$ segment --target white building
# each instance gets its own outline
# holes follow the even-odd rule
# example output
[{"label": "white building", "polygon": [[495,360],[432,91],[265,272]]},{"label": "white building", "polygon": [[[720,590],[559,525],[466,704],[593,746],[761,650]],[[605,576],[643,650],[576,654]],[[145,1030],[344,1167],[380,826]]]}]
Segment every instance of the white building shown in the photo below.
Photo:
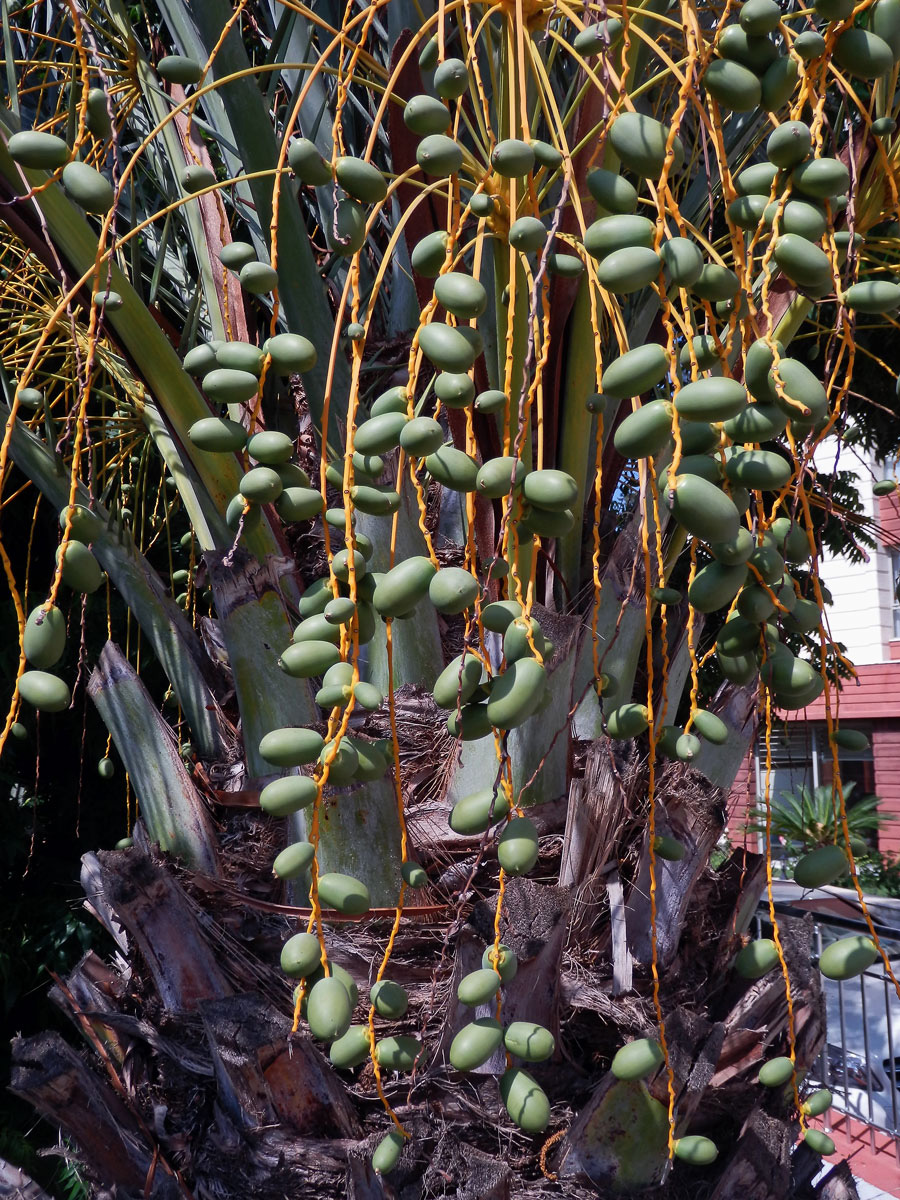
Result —
[{"label": "white building", "polygon": [[[831,592],[834,602],[827,610],[831,636],[846,646],[849,658],[856,666],[892,661],[891,639],[900,639],[900,611],[894,595],[894,581],[900,568],[897,552],[885,549],[880,545],[874,550],[863,549],[868,561],[853,564],[845,556],[834,556],[826,551],[820,565],[821,578]],[[828,478],[835,469],[852,472],[858,480],[858,491],[866,516],[877,522],[883,521],[884,515],[879,509],[879,498],[872,493],[872,484],[886,475],[883,466],[870,454],[859,448],[841,445],[837,437],[829,437],[816,449],[814,460],[821,487],[827,492]],[[900,653],[900,641],[896,641],[895,654]]]}]

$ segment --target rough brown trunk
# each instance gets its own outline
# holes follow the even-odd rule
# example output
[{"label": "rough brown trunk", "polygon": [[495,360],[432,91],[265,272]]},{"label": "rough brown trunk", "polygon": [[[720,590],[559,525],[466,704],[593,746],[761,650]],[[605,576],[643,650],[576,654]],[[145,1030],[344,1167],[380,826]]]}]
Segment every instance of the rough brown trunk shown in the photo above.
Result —
[{"label": "rough brown trunk", "polygon": [[164,1198],[178,1196],[179,1188],[170,1174],[156,1169],[157,1161],[144,1142],[138,1122],[114,1090],[94,1074],[58,1034],[46,1033],[29,1039],[14,1038],[11,1090],[64,1130],[75,1142],[100,1181],[133,1190],[144,1189],[148,1196]]},{"label": "rough brown trunk", "polygon": [[0,1157],[0,1200],[50,1200],[48,1193],[18,1167]]},{"label": "rough brown trunk", "polygon": [[[390,1126],[367,1065],[352,1075],[336,1072],[306,1033],[291,1034],[291,989],[276,968],[279,944],[294,929],[269,874],[275,826],[258,811],[228,816],[245,824],[231,868],[244,878],[241,888],[181,870],[156,855],[139,826],[133,850],[86,856],[83,877],[90,907],[115,937],[116,953],[108,964],[90,953],[52,993],[85,1047],[78,1054],[55,1034],[15,1044],[14,1089],[70,1137],[96,1190],[136,1195],[305,1200],[330,1195],[368,1199],[452,1195],[468,1200],[507,1200],[564,1194],[576,1200],[609,1195],[621,1161],[621,1145],[610,1146],[610,1095],[621,1097],[607,1068],[614,1050],[635,1036],[657,1036],[651,973],[639,954],[646,911],[646,766],[630,749],[603,743],[591,748],[582,785],[571,788],[567,813],[556,803],[539,809],[549,871],[507,881],[499,933],[520,957],[518,975],[502,992],[503,1020],[534,1020],[549,1026],[558,1038],[553,1060],[527,1068],[549,1094],[554,1112],[547,1133],[532,1139],[513,1129],[500,1104],[496,1078],[507,1066],[502,1053],[465,1078],[452,1073],[445,1054],[455,1032],[478,1013],[455,1002],[456,986],[492,942],[497,896],[474,839],[441,841],[424,818],[432,799],[410,815],[432,878],[456,872],[457,899],[435,889],[400,928],[388,975],[409,990],[410,1014],[397,1026],[377,1029],[423,1036],[429,1053],[412,1076],[383,1073],[385,1093],[412,1138],[395,1173],[383,1181],[372,1173],[371,1152]],[[782,1098],[755,1084],[760,1061],[786,1049],[785,983],[777,970],[753,984],[733,978],[728,964],[741,943],[761,886],[760,861],[741,852],[715,874],[699,863],[718,825],[717,793],[678,766],[659,773],[660,826],[699,846],[685,870],[660,877],[659,934],[666,957],[659,984],[680,1128],[718,1139],[721,1157],[696,1183],[717,1200],[814,1200],[807,1177],[793,1181],[795,1128]],[[783,921],[782,934],[792,982],[798,1066],[810,1066],[824,1038],[821,992],[806,921]],[[355,1021],[366,1020],[368,992],[389,932],[391,912],[365,921],[327,927],[329,954],[354,976],[362,997]],[[641,1146],[643,1178],[654,1200],[684,1196],[684,1165],[666,1172],[664,1140],[655,1157]],[[628,1100],[667,1102],[666,1074],[661,1071]],[[547,1178],[537,1166],[544,1140],[558,1133],[546,1156]],[[830,1186],[835,1199],[853,1197],[837,1175]]]}]

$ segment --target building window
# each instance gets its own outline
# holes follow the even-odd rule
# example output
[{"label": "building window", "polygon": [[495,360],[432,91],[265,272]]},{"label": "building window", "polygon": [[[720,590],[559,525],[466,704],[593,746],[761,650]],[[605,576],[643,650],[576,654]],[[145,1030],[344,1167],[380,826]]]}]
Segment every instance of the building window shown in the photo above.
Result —
[{"label": "building window", "polygon": [[[864,797],[875,793],[875,767],[872,746],[872,729],[870,723],[854,721],[853,728],[862,732],[868,737],[870,744],[866,750],[860,751],[839,750],[839,761],[842,784],[855,783],[854,791],[848,802],[850,806]],[[833,781],[833,759],[827,740],[825,726],[817,727],[814,735],[819,749],[819,767],[820,783],[830,787]]]},{"label": "building window", "polygon": [[[831,788],[833,781],[833,758],[824,723],[807,722],[787,727],[773,727],[770,740],[771,764],[769,795],[773,810],[784,803],[782,793],[797,793],[802,786],[812,792],[819,787]],[[847,799],[848,808],[875,792],[875,778],[871,723],[854,721],[853,728],[866,734],[871,744],[868,749],[857,752],[840,749],[838,758],[843,786],[854,784]],[[766,746],[765,733],[761,732],[757,740],[755,755],[757,804],[764,806],[766,775]]]},{"label": "building window", "polygon": [[[769,742],[770,755],[769,795],[773,805],[778,803],[782,792],[794,792],[802,786],[813,788],[819,784],[817,756],[815,752],[815,733],[813,724],[803,723],[788,728],[773,726]],[[765,793],[767,758],[766,738],[763,730],[758,739],[756,752],[757,794],[761,802]]]},{"label": "building window", "polygon": [[898,601],[898,593],[900,593],[900,549],[891,549],[891,577],[892,599],[892,639],[900,639],[900,601]]}]

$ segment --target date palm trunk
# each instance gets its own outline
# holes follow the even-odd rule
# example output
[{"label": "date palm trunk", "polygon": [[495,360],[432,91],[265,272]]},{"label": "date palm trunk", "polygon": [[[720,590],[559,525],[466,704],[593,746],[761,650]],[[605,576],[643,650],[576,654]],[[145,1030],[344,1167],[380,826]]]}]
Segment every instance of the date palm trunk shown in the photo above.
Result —
[{"label": "date palm trunk", "polygon": [[[351,1091],[306,1032],[291,1033],[291,994],[271,952],[302,916],[266,875],[267,850],[279,838],[279,824],[259,812],[245,795],[219,813],[226,826],[219,878],[173,865],[138,828],[132,849],[85,856],[82,877],[87,907],[115,938],[116,952],[104,958],[92,952],[54,986],[52,997],[71,1023],[72,1037],[49,1034],[15,1041],[12,1089],[67,1135],[75,1158],[99,1192],[116,1185],[126,1196],[140,1187],[150,1196],[275,1195],[426,1196],[447,1173],[461,1196],[637,1194],[674,1198],[684,1194],[685,1169],[668,1172],[652,1144],[635,1137],[612,1075],[591,1065],[627,1041],[655,1031],[644,802],[647,766],[635,747],[599,740],[590,745],[564,796],[530,809],[546,848],[541,862],[560,871],[557,886],[521,878],[507,881],[501,936],[519,955],[519,974],[504,991],[504,1020],[538,1020],[556,1032],[558,1051],[550,1061],[532,1069],[554,1105],[547,1133],[514,1144],[533,1161],[546,1140],[545,1173],[517,1174],[514,1155],[493,1145],[500,1104],[492,1064],[463,1081],[446,1062],[450,1040],[471,1014],[452,1000],[459,977],[479,966],[483,946],[492,939],[496,893],[464,891],[480,839],[446,836],[428,798],[409,804],[409,834],[437,882],[412,904],[399,933],[391,976],[408,990],[415,1018],[397,1027],[426,1033],[430,1054],[412,1079],[384,1074],[386,1094],[414,1138],[397,1171],[385,1182],[371,1172],[371,1153],[381,1134],[381,1105],[368,1070]],[[754,1082],[761,1061],[787,1046],[788,1012],[779,971],[751,984],[728,975],[727,965],[744,937],[764,884],[764,859],[738,850],[714,873],[707,862],[722,829],[724,792],[688,766],[669,763],[658,782],[659,830],[684,841],[687,854],[657,873],[656,920],[660,997],[679,1116],[718,1143],[719,1158],[692,1177],[716,1198],[812,1196],[793,1187],[791,1098]],[[809,1070],[824,1042],[824,1011],[818,972],[810,965],[811,924],[787,919],[781,928],[791,982],[797,1070]],[[389,928],[392,910],[377,910],[365,920],[329,926],[334,958],[352,974],[363,997],[371,980],[371,955]],[[435,714],[415,689],[405,689],[400,728]],[[648,1081],[650,1094],[667,1103],[668,1082],[663,1070]],[[224,881],[235,868],[256,882],[242,893]]]}]

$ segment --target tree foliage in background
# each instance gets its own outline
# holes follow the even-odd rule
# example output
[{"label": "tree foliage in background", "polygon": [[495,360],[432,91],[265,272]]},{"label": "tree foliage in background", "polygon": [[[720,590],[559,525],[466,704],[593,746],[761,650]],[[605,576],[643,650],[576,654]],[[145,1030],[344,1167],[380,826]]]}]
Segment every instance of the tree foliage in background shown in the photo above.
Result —
[{"label": "tree foliage in background", "polygon": [[[771,834],[787,846],[789,852],[796,855],[837,841],[839,837],[840,814],[835,812],[832,789],[826,785],[820,785],[813,790],[802,784],[793,792],[781,791],[780,796],[781,801],[771,819]],[[879,811],[879,799],[874,794],[856,798],[848,805],[847,820],[851,834],[861,840],[874,833],[886,823],[887,816]],[[766,833],[766,815],[764,810],[757,810],[749,827],[749,832]],[[850,781],[843,788],[845,801],[851,800],[856,785]]]}]

